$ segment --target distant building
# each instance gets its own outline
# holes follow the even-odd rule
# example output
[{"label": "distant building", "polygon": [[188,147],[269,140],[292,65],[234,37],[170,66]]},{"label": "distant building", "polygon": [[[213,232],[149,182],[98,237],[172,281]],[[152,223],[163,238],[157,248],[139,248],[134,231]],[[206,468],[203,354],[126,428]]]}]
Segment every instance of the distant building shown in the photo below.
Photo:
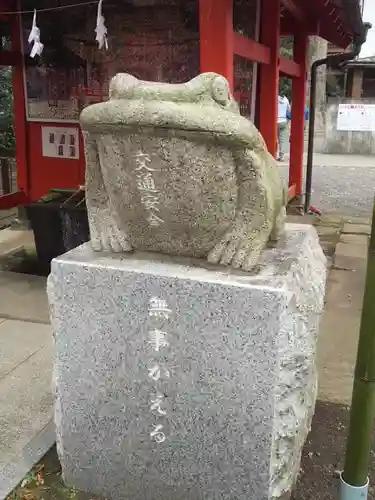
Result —
[{"label": "distant building", "polygon": [[371,57],[363,58],[348,62],[345,66],[346,76],[345,96],[355,99],[368,99],[375,98],[375,56]]},{"label": "distant building", "polygon": [[[328,97],[344,97],[356,99],[368,99],[375,98],[375,56],[370,57],[360,58],[348,62],[340,68],[327,67],[327,71],[326,92]],[[334,54],[333,49],[331,48],[329,53]]]}]

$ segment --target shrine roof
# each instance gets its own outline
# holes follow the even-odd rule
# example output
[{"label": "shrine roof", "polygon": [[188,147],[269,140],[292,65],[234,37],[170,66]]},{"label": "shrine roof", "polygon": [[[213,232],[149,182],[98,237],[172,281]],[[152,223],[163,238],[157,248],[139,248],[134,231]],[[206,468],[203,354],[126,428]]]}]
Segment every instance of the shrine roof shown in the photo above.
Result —
[{"label": "shrine roof", "polygon": [[[284,34],[294,34],[297,29],[306,31],[310,35],[317,35],[336,45],[341,48],[346,49],[355,38],[363,36],[365,32],[365,26],[362,17],[364,0],[281,0],[282,8],[282,21],[284,25],[282,30]],[[59,5],[58,0],[20,0],[18,5],[23,9],[32,7],[37,9],[52,5]],[[16,4],[15,0],[0,0],[0,5],[12,5]],[[122,0],[124,3],[130,3],[134,4],[144,2],[146,0]],[[111,0],[110,4],[115,5],[117,1],[121,3],[121,0],[115,0]],[[175,0],[158,0],[162,2],[171,2]],[[178,0],[178,2],[182,3],[186,0]],[[70,1],[74,4],[74,0]]]},{"label": "shrine roof", "polygon": [[295,29],[297,19],[299,21],[298,26],[303,26],[310,35],[317,35],[323,38],[341,48],[345,49],[355,38],[363,36],[365,32],[365,25],[362,18],[363,8],[363,0],[315,0],[311,2],[306,2],[306,0],[281,0],[283,7],[283,11],[285,18],[285,26],[290,28],[291,35]]}]

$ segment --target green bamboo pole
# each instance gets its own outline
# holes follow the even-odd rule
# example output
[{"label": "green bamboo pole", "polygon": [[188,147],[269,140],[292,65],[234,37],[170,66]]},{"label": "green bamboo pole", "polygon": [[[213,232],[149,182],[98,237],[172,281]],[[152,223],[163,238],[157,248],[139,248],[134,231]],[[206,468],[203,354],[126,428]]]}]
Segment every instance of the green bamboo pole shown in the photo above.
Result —
[{"label": "green bamboo pole", "polygon": [[364,295],[356,366],[353,390],[349,430],[343,476],[344,481],[351,486],[360,487],[367,483],[369,462],[371,449],[373,424],[375,409],[375,202],[374,200],[371,234],[368,251],[368,255],[365,290]]}]

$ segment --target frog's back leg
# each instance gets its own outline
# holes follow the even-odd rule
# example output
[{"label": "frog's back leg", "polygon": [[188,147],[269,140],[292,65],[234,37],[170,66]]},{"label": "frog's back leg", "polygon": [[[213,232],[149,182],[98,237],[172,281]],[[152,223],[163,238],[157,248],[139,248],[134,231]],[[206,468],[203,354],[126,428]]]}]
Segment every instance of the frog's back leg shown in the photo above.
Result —
[{"label": "frog's back leg", "polygon": [[278,241],[284,232],[286,219],[286,208],[287,207],[283,206],[280,211],[277,217],[276,218],[275,223],[270,235],[270,241]]},{"label": "frog's back leg", "polygon": [[251,270],[257,263],[260,255],[266,246],[273,228],[276,214],[282,201],[281,191],[276,205],[275,183],[267,174],[267,169],[265,163],[269,159],[261,151],[256,152],[250,149],[232,151],[235,161],[238,190],[236,215],[232,225],[216,244],[208,256],[208,261],[215,264],[230,265],[235,268],[241,268],[246,271]]},{"label": "frog's back leg", "polygon": [[288,190],[286,186],[283,186],[283,202],[281,207],[275,219],[274,225],[270,235],[270,241],[278,241],[284,232],[287,215],[286,207],[288,202]]}]

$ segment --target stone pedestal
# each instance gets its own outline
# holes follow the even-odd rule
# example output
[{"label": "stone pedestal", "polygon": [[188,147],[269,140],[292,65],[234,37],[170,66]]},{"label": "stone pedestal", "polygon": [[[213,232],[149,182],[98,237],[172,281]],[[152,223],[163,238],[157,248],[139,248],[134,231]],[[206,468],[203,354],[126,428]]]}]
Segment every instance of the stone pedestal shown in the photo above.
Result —
[{"label": "stone pedestal", "polygon": [[298,472],[302,447],[308,433],[314,409],[317,388],[315,360],[319,318],[322,311],[325,286],[325,261],[315,230],[311,226],[287,225],[285,235],[276,246],[265,251],[257,271],[246,273],[209,265],[202,261],[172,258],[154,254],[113,255],[93,252],[88,244],[54,260],[48,284],[56,351],[54,371],[57,441],[64,477],[68,485],[113,499],[150,500],[241,500],[278,498],[291,490]]}]

